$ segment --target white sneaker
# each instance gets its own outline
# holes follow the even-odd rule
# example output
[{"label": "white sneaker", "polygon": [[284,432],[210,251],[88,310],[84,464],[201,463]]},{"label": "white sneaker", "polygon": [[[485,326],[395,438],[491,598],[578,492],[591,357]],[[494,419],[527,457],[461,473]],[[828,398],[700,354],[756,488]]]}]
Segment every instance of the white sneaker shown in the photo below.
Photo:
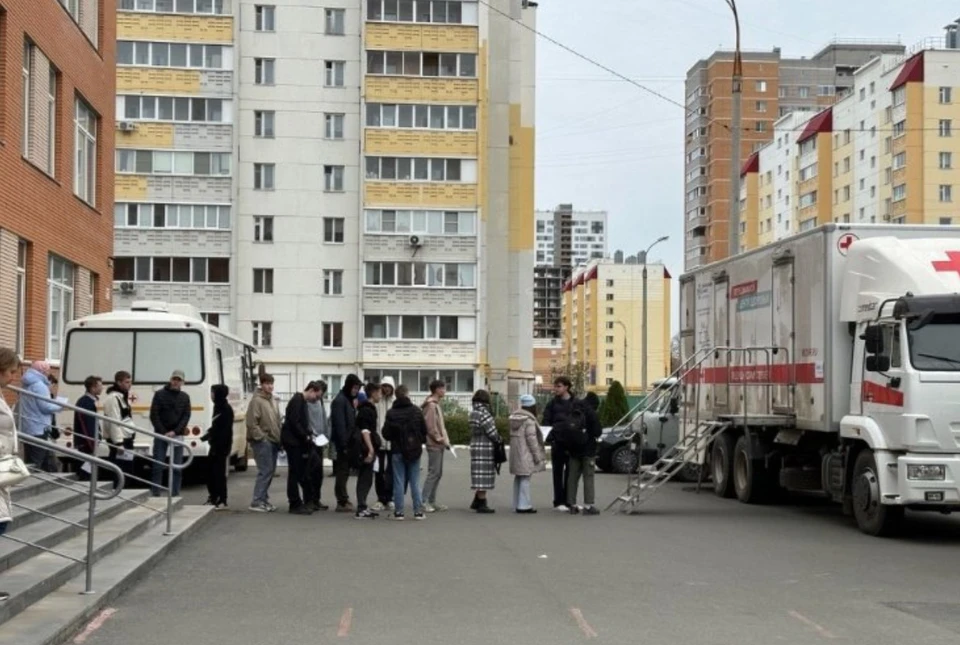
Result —
[{"label": "white sneaker", "polygon": [[260,503],[250,504],[248,511],[264,513],[269,512],[269,510],[264,504]]},{"label": "white sneaker", "polygon": [[437,512],[441,512],[448,511],[449,507],[445,505],[437,503],[433,504],[433,509]]},{"label": "white sneaker", "polygon": [[391,501],[391,502],[388,503],[387,508],[392,511],[395,510],[395,503]]},{"label": "white sneaker", "polygon": [[379,501],[372,505],[371,510],[377,512],[385,510],[385,506],[380,502]]},{"label": "white sneaker", "polygon": [[565,505],[562,504],[559,506],[554,507],[554,511],[564,513],[569,513],[570,509]]},{"label": "white sneaker", "polygon": [[438,510],[434,505],[427,503],[423,505],[423,512],[430,513],[434,513]]}]

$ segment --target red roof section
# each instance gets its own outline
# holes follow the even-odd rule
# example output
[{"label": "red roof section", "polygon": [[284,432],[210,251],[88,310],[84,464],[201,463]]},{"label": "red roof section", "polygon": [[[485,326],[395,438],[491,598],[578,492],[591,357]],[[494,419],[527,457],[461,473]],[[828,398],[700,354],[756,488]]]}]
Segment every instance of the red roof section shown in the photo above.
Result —
[{"label": "red roof section", "polygon": [[575,278],[573,284],[574,287],[582,285],[584,281],[585,274],[581,272]]},{"label": "red roof section", "polygon": [[598,265],[594,265],[586,275],[584,281],[587,282],[597,279],[598,275]]},{"label": "red roof section", "polygon": [[924,52],[921,51],[906,62],[894,82],[889,89],[893,91],[906,84],[912,82],[924,82]]},{"label": "red roof section", "polygon": [[741,177],[749,173],[755,173],[759,172],[759,151],[754,153],[746,160],[741,169]]},{"label": "red roof section", "polygon": [[810,119],[801,134],[796,141],[798,145],[809,139],[817,134],[832,132],[833,124],[833,120],[832,107],[830,107]]},{"label": "red roof section", "polygon": [[672,279],[672,277],[671,275],[665,266],[664,265],[663,271],[665,280],[666,279]]},{"label": "red roof section", "polygon": [[564,281],[563,285],[562,290],[564,293],[568,292],[572,289],[572,285],[571,280],[567,279],[569,280]]}]

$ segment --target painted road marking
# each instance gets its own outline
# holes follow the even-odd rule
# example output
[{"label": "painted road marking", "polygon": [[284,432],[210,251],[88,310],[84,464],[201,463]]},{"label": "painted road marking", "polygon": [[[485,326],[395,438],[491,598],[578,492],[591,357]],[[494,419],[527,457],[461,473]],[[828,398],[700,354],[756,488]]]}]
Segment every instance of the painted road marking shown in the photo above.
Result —
[{"label": "painted road marking", "polygon": [[108,608],[99,613],[87,626],[84,631],[77,635],[73,642],[78,645],[83,643],[95,632],[100,629],[107,620],[118,611],[114,608]]},{"label": "painted road marking", "polygon": [[821,637],[828,639],[836,639],[837,636],[825,628],[805,616],[794,610],[788,612],[790,616],[810,627],[816,631]]},{"label": "painted road marking", "polygon": [[344,611],[339,622],[338,637],[344,638],[348,636],[351,628],[353,615],[353,609],[348,607]]},{"label": "painted road marking", "polygon": [[579,628],[586,638],[596,638],[599,636],[586,620],[583,615],[581,609],[574,607],[570,607],[569,611],[577,623]]}]

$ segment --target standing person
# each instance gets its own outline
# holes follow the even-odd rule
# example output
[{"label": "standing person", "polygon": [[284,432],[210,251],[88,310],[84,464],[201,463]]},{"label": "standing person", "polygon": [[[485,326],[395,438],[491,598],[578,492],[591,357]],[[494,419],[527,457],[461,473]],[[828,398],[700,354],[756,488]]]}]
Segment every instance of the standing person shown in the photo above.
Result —
[{"label": "standing person", "polygon": [[354,508],[350,501],[347,488],[350,472],[350,464],[346,449],[348,440],[356,426],[356,400],[363,382],[354,374],[349,374],[342,389],[331,404],[330,422],[331,426],[331,441],[335,454],[334,458],[335,494],[337,501],[336,512],[353,512]]},{"label": "standing person", "polygon": [[[74,430],[75,446],[77,450],[85,454],[96,456],[100,438],[100,422],[95,416],[75,410],[74,419]],[[103,390],[102,379],[97,376],[88,376],[84,382],[85,393],[76,401],[75,406],[96,415],[99,397]],[[87,472],[82,469],[78,462],[78,478],[85,481],[89,479]]]},{"label": "standing person", "polygon": [[249,403],[246,418],[247,438],[253,450],[256,464],[258,470],[251,504],[248,509],[255,512],[272,512],[277,509],[269,502],[269,488],[275,474],[281,442],[281,431],[279,410],[273,397],[274,385],[274,376],[264,373],[259,376],[260,387]]},{"label": "standing person", "polygon": [[[17,448],[17,436],[16,421],[12,411],[1,394],[0,396],[0,457],[16,454]],[[9,385],[17,377],[20,365],[20,358],[12,349],[5,347],[0,347],[0,388]],[[9,488],[0,487],[0,535],[4,534],[12,521],[13,509],[11,495]],[[0,590],[0,602],[10,599],[10,593]]]},{"label": "standing person", "polygon": [[[191,402],[188,394],[181,390],[186,377],[182,370],[174,370],[167,385],[155,392],[151,405],[150,420],[154,433],[174,438],[187,435],[187,427],[191,417]],[[152,493],[154,497],[160,496],[164,470],[168,461],[168,453],[172,448],[174,465],[182,464],[183,446],[159,440],[154,437],[152,449]],[[182,471],[174,468],[172,477],[173,481],[168,483],[173,497],[179,497],[181,488]]]},{"label": "standing person", "polygon": [[444,381],[435,380],[428,385],[431,393],[422,406],[427,429],[428,472],[423,488],[422,496],[425,502],[424,510],[429,513],[448,510],[447,506],[437,503],[436,499],[438,486],[443,474],[443,465],[445,452],[451,447],[445,424],[443,413],[440,407],[440,402],[444,398],[446,385]]},{"label": "standing person", "polygon": [[114,376],[113,384],[107,390],[107,394],[103,403],[103,414],[111,419],[111,422],[104,422],[103,435],[110,447],[109,459],[115,463],[125,474],[132,471],[132,461],[118,459],[118,455],[125,451],[134,449],[135,432],[119,424],[121,423],[132,424],[132,408],[129,398],[129,393],[132,386],[132,377],[127,371],[117,371]]},{"label": "standing person", "polygon": [[376,512],[367,508],[367,498],[374,481],[374,462],[377,458],[377,454],[382,444],[377,430],[378,422],[378,413],[377,406],[382,397],[380,385],[375,383],[369,383],[364,387],[365,399],[358,405],[354,435],[347,449],[351,454],[353,464],[358,470],[358,478],[356,487],[357,503],[356,519],[374,519],[380,515]]},{"label": "standing person", "polygon": [[497,472],[494,450],[495,446],[503,442],[499,435],[491,409],[491,398],[488,391],[480,389],[472,397],[472,408],[469,415],[469,424],[471,431],[470,451],[471,471],[471,487],[476,493],[470,508],[478,513],[487,514],[494,513],[495,509],[489,507],[487,499],[487,491],[494,489]]},{"label": "standing person", "polygon": [[373,507],[374,511],[386,510],[392,507],[393,489],[392,460],[390,455],[391,449],[389,442],[383,437],[383,427],[385,423],[387,413],[392,407],[395,400],[395,393],[396,385],[392,376],[384,376],[380,384],[381,396],[377,405],[377,434],[381,441],[382,448],[377,454],[378,466],[375,476],[375,488],[378,501]]},{"label": "standing person", "polygon": [[229,387],[223,384],[218,384],[211,387],[211,399],[213,403],[213,418],[211,426],[201,439],[209,442],[207,483],[208,491],[208,497],[207,504],[213,505],[215,510],[226,509],[228,504],[227,475],[228,460],[232,450],[233,436],[234,412],[229,402]]},{"label": "standing person", "polygon": [[[327,511],[329,506],[321,502],[321,492],[324,474],[324,458],[326,450],[325,446],[317,446],[315,442],[311,442],[308,464],[308,474],[310,485],[310,492],[309,507],[314,511]],[[324,404],[324,399],[327,392],[327,385],[325,381],[321,380],[315,382],[319,388],[319,395],[316,401],[307,404],[310,422],[310,428],[314,438],[324,436],[329,441],[331,434],[329,422]]]},{"label": "standing person", "polygon": [[510,416],[510,452],[509,457],[510,471],[514,476],[513,505],[517,513],[524,514],[536,513],[537,509],[533,507],[530,492],[532,475],[546,469],[546,458],[543,435],[537,422],[537,410],[535,397],[526,393],[520,397],[521,408]]},{"label": "standing person", "polygon": [[[21,396],[17,404],[20,421],[20,432],[25,435],[45,440],[50,440],[51,417],[63,409],[53,399],[49,382],[50,368],[49,363],[35,360],[21,378],[22,388],[36,396]],[[51,451],[41,447],[24,443],[24,459],[27,464],[46,472],[57,472],[56,461]]]},{"label": "standing person", "polygon": [[575,402],[571,392],[572,383],[567,376],[558,376],[554,382],[554,398],[546,405],[543,415],[543,425],[552,428],[546,440],[551,445],[551,457],[554,495],[553,504],[554,510],[561,512],[568,512],[566,482],[567,484],[569,460],[566,447],[560,437],[562,430],[555,432],[573,416]]},{"label": "standing person", "polygon": [[594,506],[595,500],[595,463],[597,451],[597,439],[602,435],[602,428],[597,413],[599,405],[599,397],[591,391],[577,405],[582,411],[584,420],[583,439],[571,443],[569,450],[569,472],[567,486],[567,502],[571,514],[578,514],[581,510],[577,505],[577,496],[579,480],[582,474],[584,485],[584,500],[583,515],[599,515],[600,511]]},{"label": "standing person", "polygon": [[287,404],[281,434],[281,442],[288,459],[287,494],[290,514],[311,515],[314,511],[309,504],[312,496],[312,488],[309,473],[309,461],[313,447],[310,419],[309,404],[315,402],[322,392],[319,383],[310,381],[303,392],[293,395]]},{"label": "standing person", "polygon": [[405,492],[408,485],[411,491],[415,520],[423,520],[425,516],[419,486],[420,465],[422,454],[422,445],[427,436],[427,426],[422,411],[411,402],[407,386],[401,385],[396,388],[396,401],[387,415],[383,430],[384,436],[391,444],[391,457],[393,465],[394,520],[404,520],[404,506]]}]

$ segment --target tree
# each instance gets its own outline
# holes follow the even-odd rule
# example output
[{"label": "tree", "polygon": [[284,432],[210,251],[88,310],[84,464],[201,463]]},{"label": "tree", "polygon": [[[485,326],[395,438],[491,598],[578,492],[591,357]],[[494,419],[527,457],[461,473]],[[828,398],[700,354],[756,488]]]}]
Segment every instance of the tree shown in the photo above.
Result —
[{"label": "tree", "polygon": [[600,419],[602,427],[612,427],[623,419],[629,413],[629,406],[625,391],[622,384],[618,381],[614,381],[609,388],[603,405],[600,411]]},{"label": "tree", "polygon": [[670,373],[675,374],[680,369],[681,361],[681,343],[679,333],[672,338],[671,343],[670,366]]},{"label": "tree", "polygon": [[582,394],[586,391],[586,387],[591,384],[590,378],[591,374],[591,367],[589,363],[583,362],[578,362],[565,366],[553,366],[551,369],[551,387],[553,381],[560,376],[565,376],[571,380],[572,384],[572,390],[576,393]]}]

